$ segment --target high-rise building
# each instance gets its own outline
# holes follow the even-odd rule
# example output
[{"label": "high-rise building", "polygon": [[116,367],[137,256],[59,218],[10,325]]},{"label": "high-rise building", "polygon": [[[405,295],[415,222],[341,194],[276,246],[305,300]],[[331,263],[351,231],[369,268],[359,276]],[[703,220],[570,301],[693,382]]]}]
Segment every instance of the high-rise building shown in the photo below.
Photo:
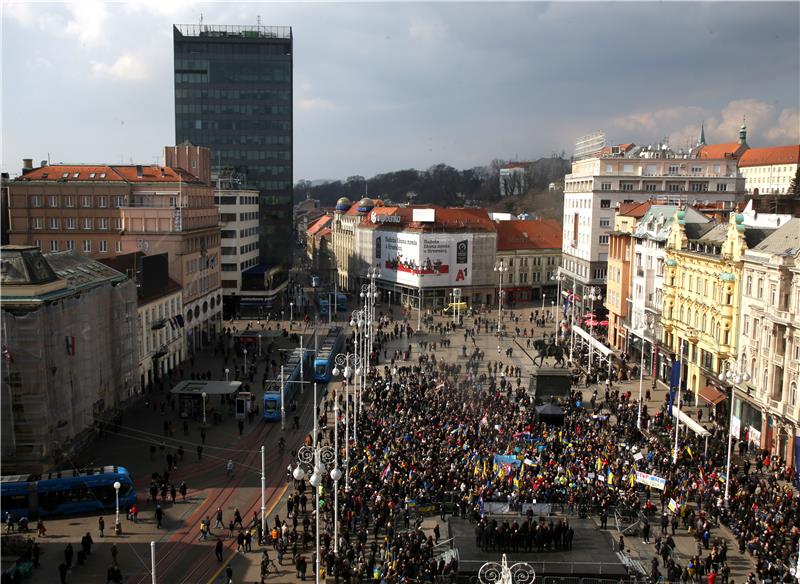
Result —
[{"label": "high-rise building", "polygon": [[291,264],[291,254],[286,253],[293,243],[292,202],[293,156],[292,137],[293,131],[292,84],[293,68],[292,27],[202,25],[174,25],[174,52],[176,144],[187,142],[211,148],[213,166],[231,168],[259,191],[259,258],[263,268]]}]

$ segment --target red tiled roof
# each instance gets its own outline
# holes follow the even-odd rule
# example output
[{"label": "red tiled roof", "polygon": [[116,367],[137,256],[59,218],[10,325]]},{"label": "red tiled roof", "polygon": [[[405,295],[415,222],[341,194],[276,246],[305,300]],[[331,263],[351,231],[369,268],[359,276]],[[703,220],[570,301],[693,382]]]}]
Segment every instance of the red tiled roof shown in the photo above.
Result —
[{"label": "red tiled roof", "polygon": [[195,176],[180,168],[166,167],[155,165],[142,166],[142,176],[138,177],[138,168],[134,165],[129,165],[121,166],[113,165],[114,170],[129,182],[183,182],[192,183],[201,182]]},{"label": "red tiled roof", "polygon": [[323,239],[331,235],[332,231],[329,227],[325,227],[316,234],[320,238],[318,239]]},{"label": "red tiled roof", "polygon": [[[101,182],[110,181],[124,181],[123,177],[116,172],[111,166],[105,165],[47,165],[31,170],[15,180],[26,181],[60,181],[97,181]],[[73,178],[76,173],[78,174],[78,178]],[[101,179],[100,174],[106,175]]]},{"label": "red tiled roof", "polygon": [[738,142],[730,142],[732,143],[727,143],[707,145],[701,147],[698,154],[699,158],[704,159],[714,159],[733,158],[741,146]]},{"label": "red tiled roof", "polygon": [[562,225],[555,220],[511,220],[494,222],[497,233],[497,251],[507,251],[521,249],[560,249],[562,244]]},{"label": "red tiled roof", "polygon": [[328,215],[324,215],[314,222],[307,230],[308,235],[316,235],[322,228],[327,226],[331,222],[332,217]]},{"label": "red tiled roof", "polygon": [[142,177],[137,177],[137,166],[133,165],[48,165],[28,172],[17,179],[23,181],[64,181],[71,182],[75,181],[100,182],[110,181],[119,182],[178,182],[195,183],[200,181],[195,177],[182,169],[155,165],[142,166]]},{"label": "red tiled roof", "polygon": [[746,167],[781,164],[798,164],[800,161],[800,145],[788,145],[763,148],[750,148],[741,155],[739,162],[739,167]]},{"label": "red tiled roof", "polygon": [[[479,231],[490,232],[494,231],[494,222],[490,219],[486,210],[482,208],[447,208],[436,205],[420,205],[413,207],[377,207],[369,214],[365,215],[365,219],[360,225],[365,228],[396,227],[407,230],[428,232],[437,230],[454,231]],[[435,219],[433,223],[419,222],[413,222],[413,209],[435,209]],[[393,215],[401,217],[401,224],[379,223],[381,222],[372,223],[369,218],[372,212],[378,215]]]},{"label": "red tiled roof", "polygon": [[619,207],[616,213],[617,215],[633,217],[634,218],[642,218],[647,212],[652,204],[649,200],[642,202],[633,202],[627,203],[623,202],[619,204]]}]

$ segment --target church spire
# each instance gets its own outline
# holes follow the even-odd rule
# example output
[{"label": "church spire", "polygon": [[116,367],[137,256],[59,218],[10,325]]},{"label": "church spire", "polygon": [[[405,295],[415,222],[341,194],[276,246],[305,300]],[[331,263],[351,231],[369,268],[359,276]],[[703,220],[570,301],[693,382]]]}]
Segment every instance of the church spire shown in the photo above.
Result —
[{"label": "church spire", "polygon": [[745,116],[743,116],[743,120],[739,133],[739,144],[745,144],[746,142],[747,127],[746,126],[746,120]]},{"label": "church spire", "polygon": [[697,144],[698,147],[706,145],[706,142],[704,132],[704,122],[701,122],[701,128]]}]

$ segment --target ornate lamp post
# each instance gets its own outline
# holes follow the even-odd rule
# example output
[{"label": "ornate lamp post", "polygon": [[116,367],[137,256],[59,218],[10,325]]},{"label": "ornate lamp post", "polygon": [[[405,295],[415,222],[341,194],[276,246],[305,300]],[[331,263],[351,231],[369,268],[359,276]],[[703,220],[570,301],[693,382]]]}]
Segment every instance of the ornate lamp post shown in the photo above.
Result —
[{"label": "ornate lamp post", "polygon": [[319,488],[329,467],[332,468],[331,477],[336,483],[342,474],[335,465],[337,459],[334,448],[317,444],[318,420],[316,386],[315,382],[314,387],[314,434],[312,446],[304,445],[300,447],[297,457],[298,463],[292,474],[295,480],[302,481],[308,476],[309,483],[315,489],[315,518],[316,522],[315,537],[316,561],[316,584],[320,583],[320,548],[319,544],[320,536],[320,509]]},{"label": "ornate lamp post", "polygon": [[729,407],[730,411],[729,420],[726,471],[726,475],[724,499],[725,505],[728,506],[729,502],[729,492],[731,461],[733,427],[733,417],[735,393],[736,385],[750,380],[751,378],[747,371],[744,363],[735,363],[724,363],[718,379],[722,382],[730,384],[731,392]]},{"label": "ornate lamp post", "polygon": [[[599,288],[591,286],[586,297],[590,302],[591,312],[592,316],[590,330],[590,335],[592,339],[594,339],[593,334],[594,323],[597,315],[594,309],[595,302],[602,300],[602,295]],[[594,351],[593,344],[590,344],[590,349],[589,370],[591,371],[593,364]]]},{"label": "ornate lamp post", "polygon": [[515,563],[510,566],[508,564],[506,554],[503,553],[501,562],[488,562],[482,565],[478,573],[478,579],[481,584],[532,584],[535,580],[536,576],[534,568],[529,564],[522,562]]},{"label": "ornate lamp post", "polygon": [[509,270],[502,258],[495,264],[494,271],[499,273],[498,309],[497,333],[499,334],[501,330],[502,309],[503,293],[502,286],[503,288],[503,274]]},{"label": "ornate lamp post", "polygon": [[641,351],[640,368],[639,391],[637,421],[637,429],[641,430],[642,401],[643,381],[644,358],[645,352],[644,347],[645,335],[645,331],[648,330],[652,331],[654,327],[654,320],[653,316],[648,314],[644,319],[640,321],[639,325],[642,330],[641,340],[642,338]]},{"label": "ornate lamp post", "polygon": [[[336,377],[341,373],[346,387],[345,396],[345,444],[348,444],[349,438],[349,421],[350,417],[349,406],[349,385],[353,375],[359,371],[361,362],[359,356],[353,353],[342,353],[335,356],[334,361],[335,365],[332,371],[333,376]],[[345,451],[345,463],[346,467],[345,476],[345,490],[349,492],[349,445]],[[336,417],[335,434],[338,430],[338,414]],[[338,449],[338,438],[336,440]],[[336,406],[338,409],[338,399]]]}]

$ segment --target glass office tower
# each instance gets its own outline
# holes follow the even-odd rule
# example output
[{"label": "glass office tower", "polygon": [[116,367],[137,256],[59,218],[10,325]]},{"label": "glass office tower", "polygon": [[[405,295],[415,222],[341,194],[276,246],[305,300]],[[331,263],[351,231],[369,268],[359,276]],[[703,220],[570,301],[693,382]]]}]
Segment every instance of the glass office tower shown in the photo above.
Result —
[{"label": "glass office tower", "polygon": [[174,25],[174,47],[176,145],[185,141],[212,149],[212,166],[233,168],[260,192],[259,246],[261,263],[265,266],[290,265],[294,240],[292,214],[293,150],[292,142],[293,128],[292,87],[293,64],[291,27],[201,25]]}]

